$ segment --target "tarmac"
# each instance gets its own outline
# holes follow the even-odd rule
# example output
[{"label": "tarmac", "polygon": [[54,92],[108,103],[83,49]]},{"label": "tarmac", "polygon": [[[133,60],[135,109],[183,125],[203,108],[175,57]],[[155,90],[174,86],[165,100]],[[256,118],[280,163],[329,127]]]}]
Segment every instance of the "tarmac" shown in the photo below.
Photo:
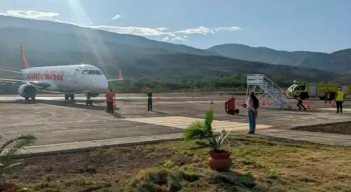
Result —
[{"label": "tarmac", "polygon": [[[215,120],[212,125],[215,131],[227,130],[234,134],[246,134],[248,130],[247,115],[244,109],[238,106],[244,100],[243,96],[237,95],[237,106],[240,110],[239,115],[229,115],[224,112],[224,101],[231,95],[216,93],[201,93],[179,94],[175,93],[171,94],[155,94],[152,113],[146,110],[147,99],[144,94],[119,94],[117,98],[117,109],[115,114],[111,115],[105,113],[105,107],[102,97],[96,98],[93,106],[86,106],[83,96],[76,95],[76,102],[66,102],[61,95],[40,95],[35,102],[26,103],[17,96],[0,96],[0,116],[1,143],[23,134],[32,134],[37,137],[36,143],[26,148],[19,153],[23,155],[33,155],[64,152],[72,152],[101,147],[151,143],[160,141],[182,139],[185,128],[194,121],[203,120],[206,110],[213,108],[215,115]],[[351,116],[351,106],[346,104],[344,114],[335,114],[334,109],[318,100],[311,100],[311,112],[276,109],[271,106],[261,106],[257,120],[257,134],[262,135],[323,144],[332,145],[351,146],[351,135],[310,132],[305,131],[291,130],[292,127],[314,125],[328,123],[349,121]]]}]

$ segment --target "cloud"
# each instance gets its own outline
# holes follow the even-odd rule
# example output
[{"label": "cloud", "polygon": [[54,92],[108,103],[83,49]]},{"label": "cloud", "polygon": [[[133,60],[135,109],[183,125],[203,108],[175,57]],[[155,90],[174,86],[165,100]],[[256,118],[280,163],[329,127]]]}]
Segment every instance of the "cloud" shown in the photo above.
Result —
[{"label": "cloud", "polygon": [[[155,36],[166,35],[169,33],[165,31],[168,28],[157,28],[139,27],[135,27],[131,26],[127,27],[123,27],[104,25],[100,25],[102,26],[87,26],[91,28],[98,29],[108,31],[116,33],[126,34],[130,34],[144,36]],[[172,36],[171,34],[170,36]]]},{"label": "cloud", "polygon": [[170,37],[166,36],[162,38],[162,41],[169,41],[170,39]]},{"label": "cloud", "polygon": [[110,19],[112,20],[116,20],[121,18],[123,16],[116,14],[115,16]]},{"label": "cloud", "polygon": [[179,41],[186,42],[187,40],[187,38],[185,38],[177,36],[178,37],[171,38],[170,41],[174,42],[175,41]]},{"label": "cloud", "polygon": [[32,19],[45,20],[49,20],[53,19],[53,18],[58,16],[60,14],[53,12],[45,12],[29,10],[8,10],[4,13],[2,13],[2,15],[18,17]]},{"label": "cloud", "polygon": [[[31,19],[46,20],[63,23],[70,24],[82,27],[97,29],[116,33],[125,34],[129,34],[148,37],[150,36],[154,37],[163,41],[168,41],[173,42],[177,41],[186,42],[191,36],[198,35],[214,35],[218,33],[225,32],[237,32],[243,29],[237,26],[230,26],[212,27],[200,26],[196,27],[177,30],[170,30],[164,27],[146,27],[132,26],[120,27],[122,26],[103,25],[81,24],[68,21],[64,21],[54,18],[60,15],[59,13],[51,12],[47,12],[28,10],[8,10],[4,13],[0,13],[0,15],[19,17]],[[121,18],[121,16],[117,14],[110,19],[112,20],[117,20]]]},{"label": "cloud", "polygon": [[207,27],[202,26],[198,26],[200,27],[186,29],[178,31],[176,31],[176,33],[187,34],[189,35],[194,34],[199,34],[206,35],[211,33],[212,35],[214,32],[215,31]]},{"label": "cloud", "polygon": [[211,34],[216,34],[218,32],[228,31],[231,32],[243,30],[241,28],[236,26],[222,27],[211,28],[203,26],[200,26],[195,28],[190,28],[178,31],[175,32],[175,33],[191,35],[196,34],[206,35]]},{"label": "cloud", "polygon": [[233,32],[242,30],[241,28],[236,26],[222,27],[211,28],[203,26],[174,31],[168,29],[163,27],[156,28],[142,27],[137,27],[131,26],[123,27],[106,25],[103,25],[99,26],[86,26],[91,28],[103,30],[116,33],[125,34],[129,34],[143,36],[158,36],[162,37],[161,40],[166,41],[179,41],[186,42],[190,35],[206,35],[215,34],[221,32]]},{"label": "cloud", "polygon": [[242,30],[242,28],[235,26],[231,26],[229,27],[219,27],[215,28],[216,33],[217,32],[221,32],[224,31],[233,32]]}]

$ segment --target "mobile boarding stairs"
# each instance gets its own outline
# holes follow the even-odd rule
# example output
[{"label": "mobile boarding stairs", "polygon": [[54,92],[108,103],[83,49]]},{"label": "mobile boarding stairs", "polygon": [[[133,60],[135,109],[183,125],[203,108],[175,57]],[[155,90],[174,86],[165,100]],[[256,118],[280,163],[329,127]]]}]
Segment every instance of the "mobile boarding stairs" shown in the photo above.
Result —
[{"label": "mobile boarding stairs", "polygon": [[264,99],[268,97],[271,98],[271,105],[282,109],[291,109],[291,105],[289,103],[284,90],[280,88],[280,87],[264,74],[250,74],[248,75],[247,76],[247,88],[246,97],[248,97],[250,93],[250,92],[254,91],[256,93],[257,97],[259,100]]}]

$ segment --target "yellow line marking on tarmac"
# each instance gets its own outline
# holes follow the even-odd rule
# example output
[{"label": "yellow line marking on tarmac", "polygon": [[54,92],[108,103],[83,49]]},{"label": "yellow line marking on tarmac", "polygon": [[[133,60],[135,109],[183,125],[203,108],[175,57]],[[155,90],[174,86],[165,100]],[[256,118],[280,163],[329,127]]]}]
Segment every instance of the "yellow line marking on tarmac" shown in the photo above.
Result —
[{"label": "yellow line marking on tarmac", "polygon": [[[192,123],[196,121],[203,121],[203,119],[193,118],[178,116],[170,116],[166,117],[158,117],[136,118],[128,118],[124,119],[124,120],[142,123],[158,125],[178,128],[185,129]],[[224,129],[227,131],[246,131],[250,128],[248,128],[248,123],[234,122],[230,121],[226,121],[214,120],[212,124],[214,131],[218,132],[223,130]],[[268,125],[257,124],[255,129],[266,129],[271,127],[272,126]]]}]

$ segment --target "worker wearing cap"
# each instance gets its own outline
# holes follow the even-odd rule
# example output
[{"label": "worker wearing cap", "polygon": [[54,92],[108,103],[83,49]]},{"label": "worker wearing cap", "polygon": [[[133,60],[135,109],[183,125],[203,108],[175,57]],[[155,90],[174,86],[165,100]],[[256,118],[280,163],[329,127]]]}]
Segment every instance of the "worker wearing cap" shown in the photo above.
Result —
[{"label": "worker wearing cap", "polygon": [[342,105],[345,99],[345,95],[341,88],[338,88],[338,90],[336,94],[337,94],[336,97],[337,112],[335,113],[340,113],[338,112],[342,113],[342,107],[343,107]]}]

